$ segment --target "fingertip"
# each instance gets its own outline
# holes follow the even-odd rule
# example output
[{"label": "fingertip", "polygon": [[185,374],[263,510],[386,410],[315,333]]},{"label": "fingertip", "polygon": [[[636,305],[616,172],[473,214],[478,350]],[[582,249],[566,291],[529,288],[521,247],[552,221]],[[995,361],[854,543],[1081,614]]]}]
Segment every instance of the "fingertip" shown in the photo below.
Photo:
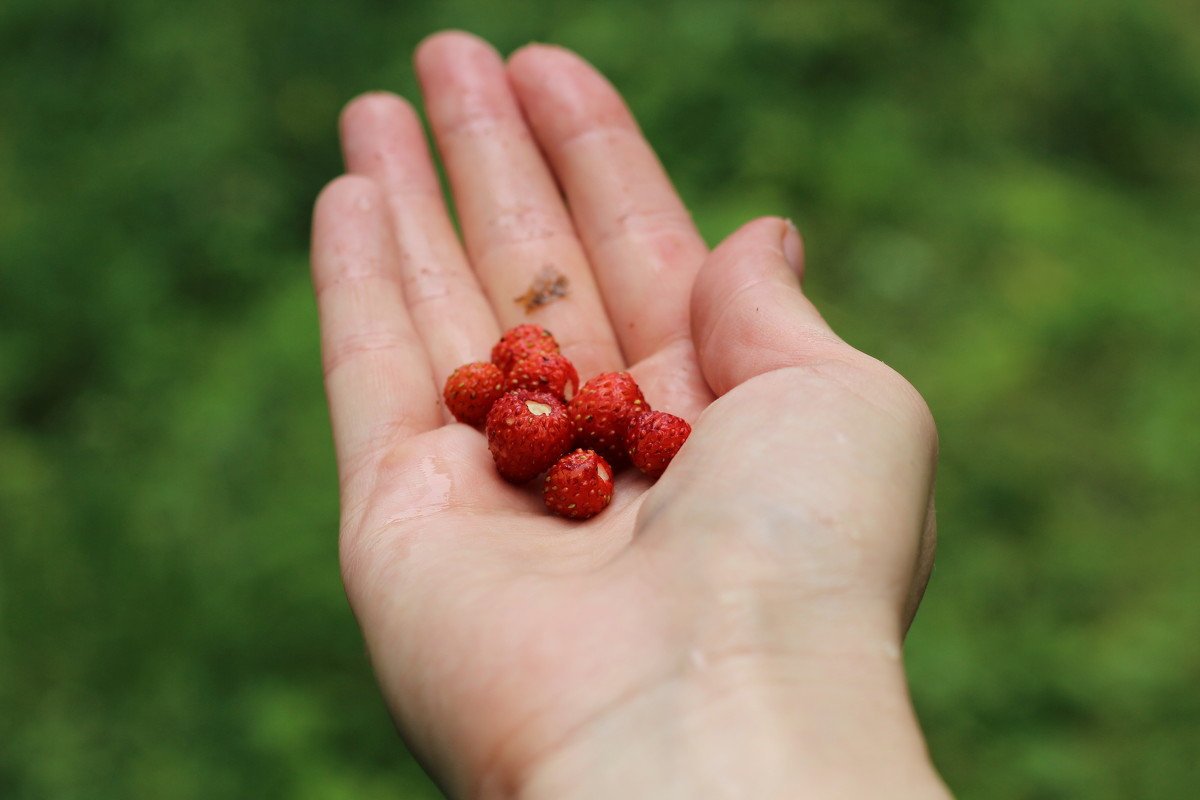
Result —
[{"label": "fingertip", "polygon": [[437,32],[428,36],[417,45],[414,52],[414,63],[419,73],[425,73],[439,64],[452,59],[482,59],[502,61],[498,52],[485,40],[469,32],[457,29],[450,29]]},{"label": "fingertip", "polygon": [[706,379],[718,395],[754,376],[774,369],[806,363],[831,344],[842,344],[801,291],[796,269],[791,264],[803,262],[802,240],[789,221],[778,217],[765,217],[751,221],[733,233],[715,249],[698,273],[692,296],[693,337]]},{"label": "fingertip", "polygon": [[416,111],[408,101],[392,93],[380,91],[372,91],[355,97],[344,107],[339,120],[339,127],[344,164],[347,171],[379,178],[388,150],[397,150],[389,144],[399,140],[399,148],[413,147],[424,148],[423,129]]},{"label": "fingertip", "polygon": [[570,62],[583,62],[582,58],[567,48],[554,44],[539,42],[530,42],[518,48],[511,53],[507,60],[510,69],[516,69],[522,71],[530,68]]},{"label": "fingertip", "polygon": [[595,66],[578,54],[562,46],[542,43],[530,43],[513,52],[507,60],[509,74],[517,84],[527,86],[545,86],[560,90],[573,86],[576,91],[594,95],[617,94],[611,84]]},{"label": "fingertip", "polygon": [[805,259],[805,249],[802,235],[791,219],[785,219],[785,229],[782,242],[782,251],[789,266],[799,279],[803,278]]},{"label": "fingertip", "polygon": [[319,293],[326,285],[338,279],[340,273],[361,262],[350,256],[358,252],[379,249],[376,240],[380,238],[387,223],[384,214],[385,201],[378,185],[371,179],[360,175],[344,174],[329,182],[319,194],[314,206],[312,229],[312,268],[315,288]]},{"label": "fingertip", "polygon": [[343,108],[339,120],[340,127],[344,133],[349,128],[381,118],[388,118],[400,115],[410,115],[415,117],[416,113],[411,104],[403,98],[391,92],[380,90],[371,90],[352,98]]},{"label": "fingertip", "polygon": [[546,43],[535,41],[531,41],[514,49],[508,56],[507,61],[510,66],[514,64],[537,58],[539,52],[554,47]]},{"label": "fingertip", "polygon": [[459,31],[437,33],[419,45],[415,58],[415,66],[423,97],[425,114],[441,147],[445,150],[447,140],[457,138],[459,133],[473,134],[478,126],[493,127],[503,120],[518,128],[524,125],[518,105],[511,91],[504,60],[491,45],[475,36]]},{"label": "fingertip", "polygon": [[448,28],[431,33],[420,40],[414,50],[415,58],[419,60],[428,52],[435,51],[441,47],[451,46],[455,43],[478,43],[486,46],[486,42],[466,30],[454,28]]},{"label": "fingertip", "polygon": [[787,251],[788,241],[794,236],[797,241],[800,237],[789,221],[781,217],[769,216],[755,219],[743,225],[732,233],[715,248],[701,270],[698,280],[733,286],[752,278],[759,279],[770,278],[787,282],[789,274],[794,274]]},{"label": "fingertip", "polygon": [[722,249],[730,250],[743,247],[748,243],[757,241],[760,245],[766,245],[773,242],[777,244],[781,243],[790,223],[787,219],[777,216],[764,216],[746,222],[723,240],[716,249],[718,251]]},{"label": "fingertip", "polygon": [[316,200],[314,214],[314,224],[316,228],[323,229],[332,221],[349,216],[361,216],[377,212],[382,204],[380,191],[378,185],[368,177],[348,173],[336,177],[323,187]]},{"label": "fingertip", "polygon": [[529,44],[509,56],[507,69],[511,85],[537,137],[544,147],[557,147],[583,133],[599,129],[620,129],[636,132],[638,127],[631,113],[617,90],[599,70],[574,52],[555,45]]}]

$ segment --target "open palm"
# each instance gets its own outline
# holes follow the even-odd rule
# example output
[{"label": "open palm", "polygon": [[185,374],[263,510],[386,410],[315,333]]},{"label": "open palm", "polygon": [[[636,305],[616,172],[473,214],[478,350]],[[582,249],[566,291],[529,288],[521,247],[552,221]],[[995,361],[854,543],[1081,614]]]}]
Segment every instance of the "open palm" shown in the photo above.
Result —
[{"label": "open palm", "polygon": [[[416,61],[429,121],[448,176],[462,237],[455,231],[416,113],[392,95],[368,94],[348,106],[341,125],[347,172],[323,192],[315,212],[313,262],[343,501],[341,549],[345,582],[387,701],[405,737],[451,795],[505,796],[538,781],[554,786],[545,766],[586,763],[593,744],[613,744],[684,709],[709,708],[749,686],[815,670],[811,662],[896,665],[900,640],[924,585],[932,552],[933,429],[921,398],[895,373],[839,341],[800,292],[800,239],[785,221],[769,218],[748,224],[710,254],[620,97],[598,74],[571,53],[541,45],[524,48],[505,63],[487,44],[450,32],[424,42]],[[551,516],[542,505],[538,483],[515,487],[498,477],[481,433],[451,420],[440,402],[440,387],[456,365],[485,358],[503,329],[533,321],[552,331],[584,380],[601,371],[630,369],[652,406],[689,419],[694,433],[657,485],[630,469],[618,475],[612,506],[583,524]],[[565,278],[566,294],[531,308],[520,299],[549,276]],[[741,711],[709,710],[697,724]]]}]

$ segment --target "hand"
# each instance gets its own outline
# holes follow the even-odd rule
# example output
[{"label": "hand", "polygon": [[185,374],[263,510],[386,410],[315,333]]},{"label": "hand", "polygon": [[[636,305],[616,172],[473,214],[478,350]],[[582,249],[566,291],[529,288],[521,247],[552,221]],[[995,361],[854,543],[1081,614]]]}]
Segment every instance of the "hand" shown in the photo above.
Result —
[{"label": "hand", "polygon": [[[313,269],[343,502],[340,547],[345,583],[386,700],[406,740],[451,797],[645,797],[946,796],[928,762],[907,698],[899,647],[927,579],[933,551],[934,428],[922,399],[898,374],[838,340],[800,290],[801,240],[788,223],[772,217],[751,222],[710,253],[617,92],[577,56],[548,46],[527,46],[505,62],[483,42],[459,32],[427,39],[415,57],[427,114],[446,168],[462,233],[460,245],[416,114],[402,99],[379,93],[358,98],[343,113],[342,133],[347,172],[321,193],[314,219]],[[549,515],[536,484],[517,488],[499,479],[481,433],[450,420],[440,401],[441,383],[458,364],[485,359],[503,328],[534,321],[553,333],[585,379],[601,371],[629,368],[652,405],[692,421],[693,435],[656,485],[631,470],[620,474],[611,507],[583,524]],[[569,295],[527,313],[517,299],[547,267],[568,279]]]}]

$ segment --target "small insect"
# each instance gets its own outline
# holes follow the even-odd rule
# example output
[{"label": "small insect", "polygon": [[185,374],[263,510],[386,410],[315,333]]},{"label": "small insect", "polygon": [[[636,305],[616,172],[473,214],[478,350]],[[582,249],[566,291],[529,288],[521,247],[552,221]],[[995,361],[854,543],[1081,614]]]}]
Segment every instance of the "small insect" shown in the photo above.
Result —
[{"label": "small insect", "polygon": [[537,309],[569,294],[569,282],[566,276],[559,272],[551,265],[547,264],[542,269],[534,278],[527,292],[513,299],[517,303],[523,305],[526,313],[531,313]]}]

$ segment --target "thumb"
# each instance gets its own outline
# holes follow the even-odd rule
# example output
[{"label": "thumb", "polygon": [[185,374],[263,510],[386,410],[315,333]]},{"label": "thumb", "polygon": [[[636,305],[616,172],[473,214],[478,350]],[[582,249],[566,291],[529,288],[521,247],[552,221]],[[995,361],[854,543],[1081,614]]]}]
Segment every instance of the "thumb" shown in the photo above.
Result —
[{"label": "thumb", "polygon": [[[936,538],[932,493],[938,438],[928,407],[912,385],[881,362],[858,351],[837,337],[802,291],[802,244],[793,226],[779,218],[761,218],[742,226],[714,250],[697,274],[692,293],[692,325],[701,371],[718,397],[759,376],[776,373],[768,392],[744,392],[733,407],[716,401],[707,412],[710,429],[734,432],[714,449],[720,464],[728,464],[728,453],[757,441],[772,447],[783,440],[804,443],[814,458],[793,461],[788,472],[776,467],[772,474],[785,476],[789,507],[808,508],[818,520],[854,520],[862,531],[875,531],[879,540],[865,550],[873,553],[889,597],[903,607],[905,626],[912,618],[930,573]],[[728,485],[730,476],[711,462],[675,472],[703,497],[720,498],[720,486],[705,486],[706,475],[717,475]],[[655,489],[660,491],[676,483],[668,473]],[[810,380],[797,389],[795,366]],[[744,463],[766,463],[766,454],[743,458]],[[867,466],[874,473],[875,483],[862,487]],[[694,447],[689,458],[696,461],[703,453]],[[761,489],[762,475],[752,476]],[[786,408],[774,404],[781,397]]]},{"label": "thumb", "polygon": [[719,396],[752,377],[781,368],[806,364],[845,352],[848,348],[833,332],[810,301],[802,293],[800,279],[803,268],[803,247],[799,234],[789,222],[774,216],[751,221],[733,233],[713,251],[698,273],[693,289],[691,307],[693,335],[702,371],[712,390]]}]

